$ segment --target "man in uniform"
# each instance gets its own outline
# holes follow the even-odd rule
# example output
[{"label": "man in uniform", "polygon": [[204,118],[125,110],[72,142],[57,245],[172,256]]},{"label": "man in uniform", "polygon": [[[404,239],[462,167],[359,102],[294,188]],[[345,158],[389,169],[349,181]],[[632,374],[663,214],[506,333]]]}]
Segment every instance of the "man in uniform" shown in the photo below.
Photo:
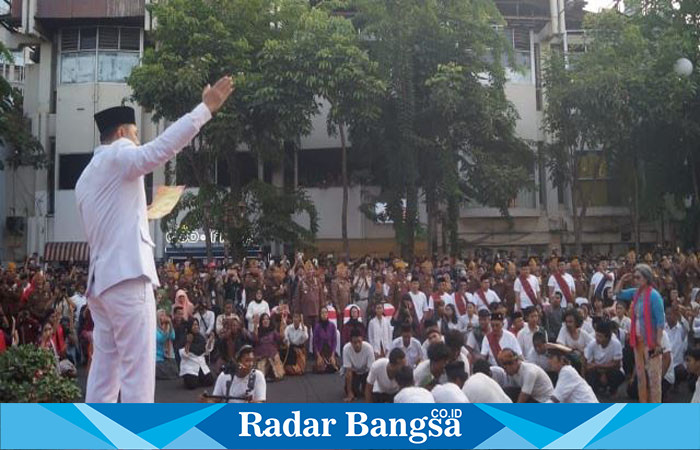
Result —
[{"label": "man in uniform", "polygon": [[159,286],[153,255],[154,244],[148,228],[144,176],[171,159],[196,136],[201,128],[222,106],[234,89],[232,77],[223,77],[213,86],[204,88],[201,104],[170,127],[160,136],[148,144],[140,145],[134,110],[127,107],[110,108],[94,116],[99,129],[101,144],[75,186],[77,205],[91,251],[87,293],[89,306],[95,326],[93,334],[94,351],[87,387],[86,402],[116,402],[121,392],[121,402],[153,402],[155,387],[155,350],[156,320],[153,288]]},{"label": "man in uniform", "polygon": [[316,274],[316,269],[311,261],[306,261],[304,268],[303,275],[299,283],[297,291],[294,311],[302,312],[305,324],[312,331],[318,317],[321,305],[325,304],[324,297],[324,290],[322,284],[320,283]]},{"label": "man in uniform", "polygon": [[[340,263],[336,268],[335,276],[331,283],[331,300],[337,312],[342,315],[347,305],[351,303],[351,283],[348,277],[347,267],[344,263]],[[338,321],[339,328],[342,328],[343,319]]]}]

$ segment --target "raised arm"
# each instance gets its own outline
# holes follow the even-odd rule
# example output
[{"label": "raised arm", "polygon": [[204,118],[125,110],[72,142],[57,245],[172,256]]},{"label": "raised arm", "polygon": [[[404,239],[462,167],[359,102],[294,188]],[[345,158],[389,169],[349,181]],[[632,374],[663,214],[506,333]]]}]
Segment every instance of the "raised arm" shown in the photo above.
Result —
[{"label": "raised arm", "polygon": [[171,159],[195,137],[201,129],[223,105],[234,89],[233,79],[229,77],[223,77],[212,87],[208,85],[204,90],[202,96],[202,102],[191,112],[181,118],[169,127],[166,131],[149,143],[139,146],[122,148],[119,155],[119,162],[125,178],[133,179],[151,172],[158,167]]}]

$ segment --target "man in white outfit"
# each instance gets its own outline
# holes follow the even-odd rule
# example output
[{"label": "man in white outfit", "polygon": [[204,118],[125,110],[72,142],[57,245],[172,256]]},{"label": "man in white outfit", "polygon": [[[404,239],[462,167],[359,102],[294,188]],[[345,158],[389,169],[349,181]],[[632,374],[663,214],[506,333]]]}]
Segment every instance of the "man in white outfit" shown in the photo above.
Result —
[{"label": "man in white outfit", "polygon": [[96,148],[92,159],[76,184],[77,205],[90,248],[90,264],[87,292],[88,301],[95,326],[93,334],[94,353],[87,386],[86,402],[116,402],[120,393],[122,402],[153,402],[155,389],[155,337],[156,317],[153,288],[159,286],[153,253],[154,244],[148,228],[144,176],[171,159],[195,137],[201,129],[222,106],[234,89],[232,77],[223,77],[213,87],[208,86],[203,90],[202,103],[167,129],[162,135],[148,144],[140,145],[134,110],[127,107],[110,108],[95,115],[102,145]]}]

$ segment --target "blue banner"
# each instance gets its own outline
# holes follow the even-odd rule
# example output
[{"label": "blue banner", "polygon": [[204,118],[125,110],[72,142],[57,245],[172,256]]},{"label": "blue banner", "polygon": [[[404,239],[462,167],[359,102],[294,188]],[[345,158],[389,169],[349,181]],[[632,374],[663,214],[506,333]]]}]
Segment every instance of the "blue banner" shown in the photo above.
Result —
[{"label": "blue banner", "polygon": [[414,448],[437,449],[535,449],[700,449],[700,404],[462,404],[458,405],[412,404],[203,404],[0,404],[0,449],[342,449],[407,449]]}]

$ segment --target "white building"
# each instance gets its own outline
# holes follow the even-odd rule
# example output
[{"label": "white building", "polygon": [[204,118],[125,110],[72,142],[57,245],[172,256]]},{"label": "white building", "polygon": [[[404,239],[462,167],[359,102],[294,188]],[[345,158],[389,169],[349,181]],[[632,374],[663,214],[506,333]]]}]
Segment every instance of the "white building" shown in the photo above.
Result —
[{"label": "white building", "polygon": [[[4,238],[5,259],[16,259],[35,252],[55,257],[55,249],[45,244],[84,241],[73,190],[78,177],[90,158],[99,137],[92,118],[95,112],[120,103],[131,94],[124,80],[143,54],[144,37],[151,25],[142,0],[92,0],[88,3],[66,0],[13,0],[10,15],[19,32],[5,38],[6,45],[13,49],[32,48],[36,63],[25,67],[25,111],[32,121],[33,131],[44,146],[53,164],[47,171],[20,169],[10,177],[21,180],[21,191],[8,189],[9,181],[6,175],[3,213],[26,223],[25,233],[12,239]],[[541,54],[551,45],[573,48],[583,42],[581,33],[567,31],[567,27],[580,28],[582,2],[561,0],[496,0],[509,25],[503,31],[513,44],[519,69],[508,71],[507,95],[520,113],[516,131],[520,136],[535,143],[545,141],[542,129]],[[499,248],[521,248],[538,252],[573,244],[570,195],[554,188],[540,163],[531,169],[537,188],[531,192],[522,192],[513,202],[510,212],[514,219],[514,227],[510,228],[497,209],[466,204],[462,209],[459,227],[460,238],[469,244]],[[327,135],[324,116],[314,117],[314,128],[312,134],[300,138],[301,150],[294,154],[291,170],[261,168],[250,158],[250,175],[279,185],[291,177],[308,191],[319,211],[320,225],[317,245],[320,250],[339,251],[342,247],[340,227],[342,189],[337,181],[340,170],[339,140]],[[589,181],[596,200],[589,210],[582,237],[586,246],[607,251],[613,246],[628,247],[633,237],[627,199],[615,198],[616,187],[608,180]],[[353,186],[350,191],[348,230],[353,254],[397,252],[391,225],[372,222],[357,210],[376,188],[369,186]],[[150,116],[136,107],[142,140],[147,142],[162,130],[162,125],[153,125]],[[151,224],[159,258],[165,255],[166,241],[157,224]],[[641,234],[642,242],[656,242],[662,240],[654,227],[647,224]],[[153,186],[164,184],[164,172],[159,170],[147,178],[147,190],[150,196]],[[425,243],[418,243],[418,253],[425,249]],[[425,207],[421,211],[421,220],[425,221]]]}]

